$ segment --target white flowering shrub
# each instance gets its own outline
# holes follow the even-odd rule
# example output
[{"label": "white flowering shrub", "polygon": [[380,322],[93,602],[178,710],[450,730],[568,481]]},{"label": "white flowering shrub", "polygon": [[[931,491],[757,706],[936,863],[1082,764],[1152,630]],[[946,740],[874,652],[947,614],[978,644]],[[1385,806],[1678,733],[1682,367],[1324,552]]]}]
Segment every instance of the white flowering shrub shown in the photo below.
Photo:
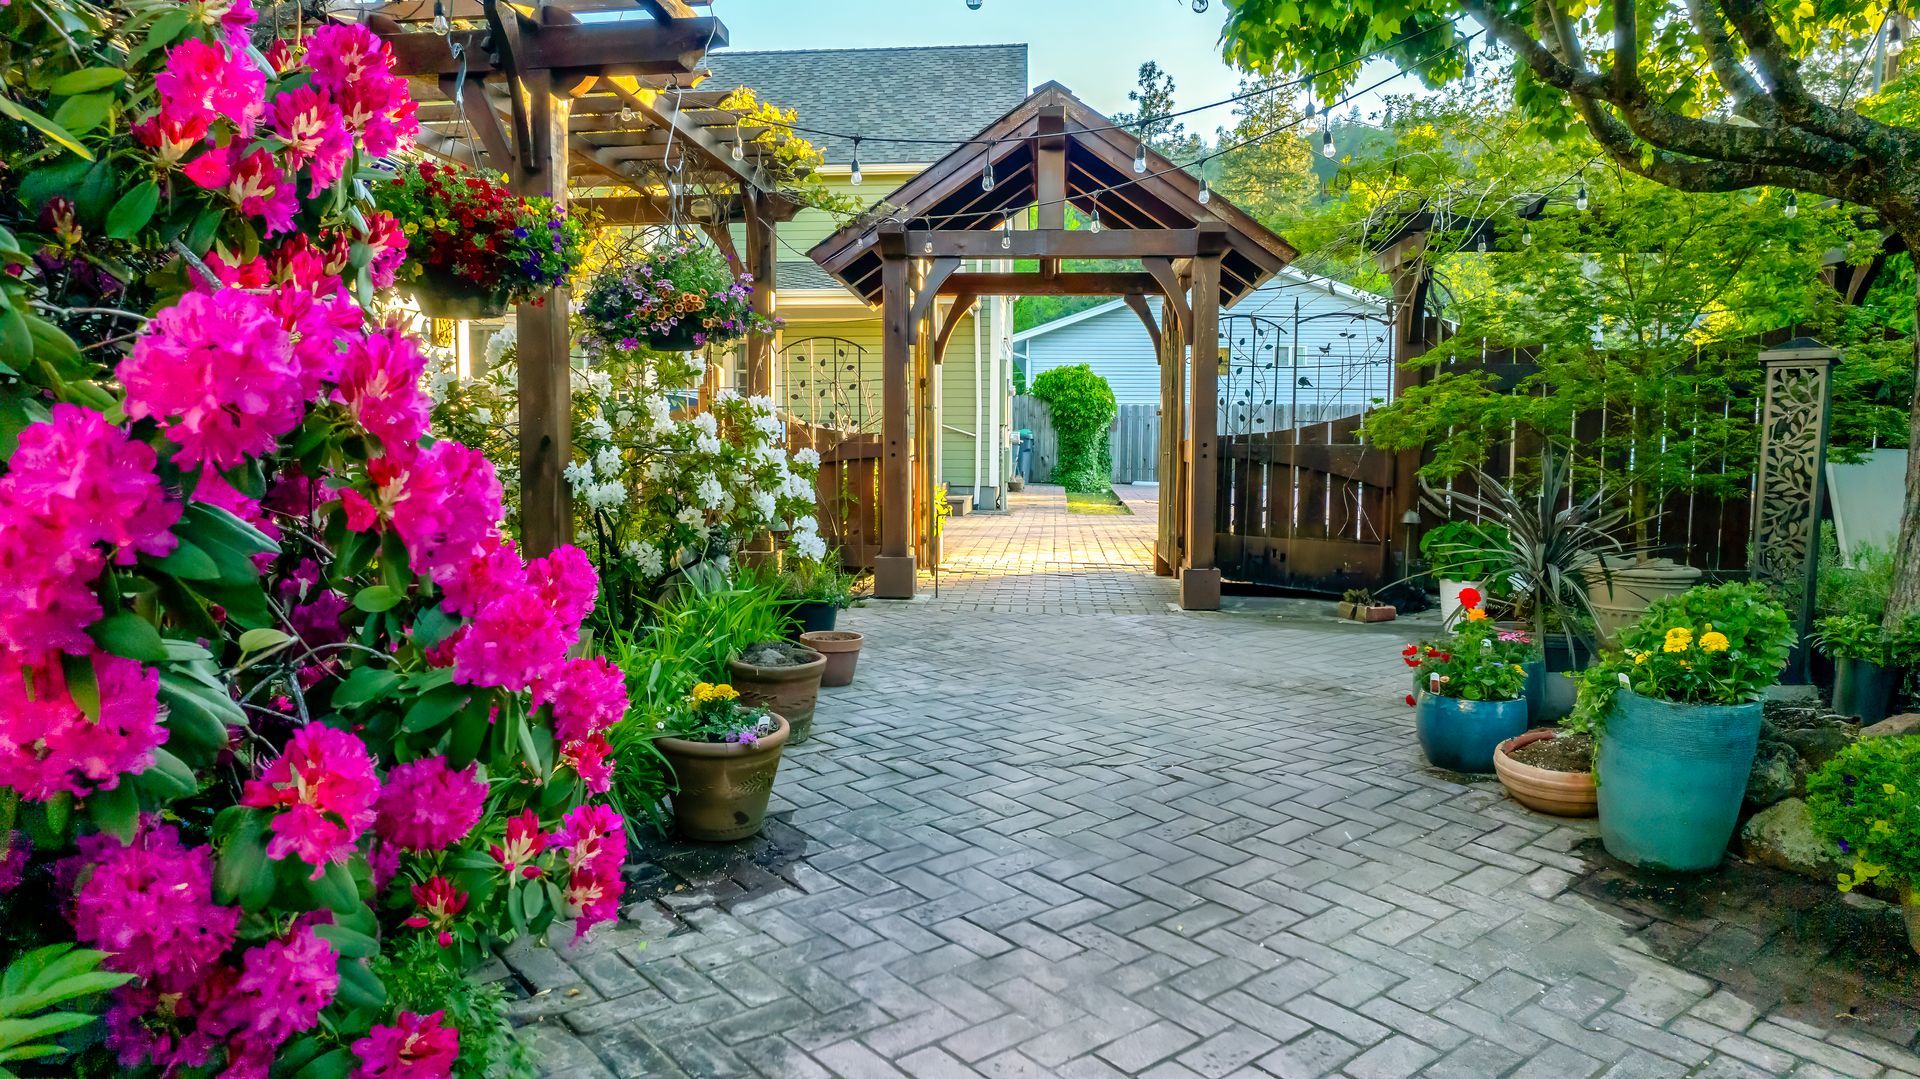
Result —
[{"label": "white flowering shrub", "polygon": [[[594,367],[573,369],[573,461],[564,473],[574,498],[577,543],[592,554],[600,572],[605,616],[616,625],[630,624],[665,578],[698,562],[730,558],[742,541],[767,531],[787,533],[790,556],[817,561],[829,553],[816,519],[815,483],[821,458],[810,448],[788,455],[784,428],[771,399],[721,392],[708,413],[695,413],[695,389],[705,368],[698,355],[641,351],[599,357]],[[487,374],[464,382],[438,371],[429,378],[436,432],[479,447],[500,464],[513,500],[517,440],[516,359],[512,340],[498,335],[489,344]]]}]

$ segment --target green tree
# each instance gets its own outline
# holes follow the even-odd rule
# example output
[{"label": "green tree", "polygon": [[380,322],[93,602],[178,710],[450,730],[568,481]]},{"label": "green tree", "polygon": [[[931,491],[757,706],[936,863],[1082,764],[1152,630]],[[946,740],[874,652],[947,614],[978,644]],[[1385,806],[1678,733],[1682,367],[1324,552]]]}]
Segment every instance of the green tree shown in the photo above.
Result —
[{"label": "green tree", "polygon": [[1054,477],[1069,491],[1110,491],[1111,466],[1110,429],[1117,415],[1117,402],[1109,384],[1086,363],[1049,369],[1032,380],[1031,394],[1049,406],[1050,418],[1058,440],[1059,458]]},{"label": "green tree", "polygon": [[1303,214],[1317,191],[1308,142],[1298,130],[1304,118],[1280,80],[1272,77],[1244,77],[1240,80],[1234,126],[1220,130],[1216,141],[1222,152],[1213,163],[1215,188],[1268,227],[1280,229]]},{"label": "green tree", "polygon": [[[1851,82],[1809,78],[1809,71],[1828,70],[1834,50],[1851,50],[1858,66],[1874,62],[1867,41],[1884,26],[1911,34],[1906,17],[1884,0],[1613,0],[1595,5],[1525,0],[1238,0],[1230,5],[1224,46],[1228,59],[1251,71],[1307,76],[1322,99],[1332,100],[1359,81],[1363,58],[1380,56],[1435,86],[1461,79],[1481,27],[1505,48],[1512,98],[1541,130],[1563,134],[1583,125],[1607,158],[1626,171],[1680,191],[1713,193],[1773,187],[1834,199],[1868,210],[1911,248],[1920,245],[1920,132],[1908,87],[1898,82],[1877,95],[1861,96]],[[1911,454],[1899,550],[1901,568],[1888,611],[1889,621],[1920,609],[1920,453]],[[1911,441],[1920,442],[1920,395],[1908,403]],[[1767,198],[1784,208],[1787,197],[1776,193]]]},{"label": "green tree", "polygon": [[1206,150],[1204,139],[1188,130],[1183,122],[1171,115],[1177,110],[1175,80],[1154,61],[1148,61],[1139,68],[1137,87],[1127,95],[1136,108],[1114,115],[1113,121],[1138,136],[1153,150],[1177,164],[1184,166],[1200,157]]}]

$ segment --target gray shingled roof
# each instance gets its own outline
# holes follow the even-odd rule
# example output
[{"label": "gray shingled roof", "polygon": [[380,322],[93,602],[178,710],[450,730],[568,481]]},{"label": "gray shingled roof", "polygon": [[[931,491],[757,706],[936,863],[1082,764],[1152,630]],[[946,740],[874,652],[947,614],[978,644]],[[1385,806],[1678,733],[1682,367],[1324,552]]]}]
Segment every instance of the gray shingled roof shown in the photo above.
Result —
[{"label": "gray shingled roof", "polygon": [[811,261],[783,261],[777,264],[778,285],[781,290],[822,290],[845,291],[844,285]]},{"label": "gray shingled roof", "polygon": [[[946,146],[862,141],[860,152],[862,163],[924,163],[934,161],[1023,101],[1028,95],[1028,45],[1022,44],[857,49],[715,52],[705,59],[714,74],[707,87],[750,86],[765,102],[798,111],[798,126],[859,135],[868,140],[888,136],[951,140]],[[851,141],[802,132],[803,136],[820,148],[829,164],[847,165],[851,158]]]}]

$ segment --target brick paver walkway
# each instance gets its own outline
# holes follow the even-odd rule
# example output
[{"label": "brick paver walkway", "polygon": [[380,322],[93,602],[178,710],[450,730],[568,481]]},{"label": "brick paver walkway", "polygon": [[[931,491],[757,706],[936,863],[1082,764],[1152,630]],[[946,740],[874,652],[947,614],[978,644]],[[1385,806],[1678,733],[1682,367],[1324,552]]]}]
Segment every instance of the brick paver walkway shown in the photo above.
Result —
[{"label": "brick paver walkway", "polygon": [[[1133,512],[1128,515],[1069,514],[1063,489],[1052,486],[1030,486],[1026,491],[1010,494],[1010,514],[976,514],[948,520],[944,536],[944,562],[937,583],[937,601],[954,609],[1065,614],[1112,613],[1161,613],[1177,598],[1177,584],[1170,578],[1155,578],[1151,571],[1157,524],[1158,488],[1149,486],[1123,486],[1115,490]],[[934,579],[928,574],[922,584],[932,594]]]},{"label": "brick paver walkway", "polygon": [[[857,683],[823,699],[812,741],[786,753],[765,837],[730,848],[658,847],[635,872],[626,919],[572,948],[509,952],[519,1018],[548,1074],[559,1076],[1151,1076],[1544,1077],[1919,1076],[1920,977],[1888,907],[1843,901],[1828,888],[1737,864],[1698,883],[1650,883],[1615,871],[1594,850],[1592,825],[1530,815],[1497,788],[1423,767],[1398,690],[1397,631],[1290,615],[996,613],[1004,586],[985,570],[935,603],[873,605],[845,618],[869,636]],[[1108,605],[1102,574],[1040,606]],[[990,563],[994,529],[962,522],[968,560]],[[1017,513],[996,527],[1030,529]]]}]

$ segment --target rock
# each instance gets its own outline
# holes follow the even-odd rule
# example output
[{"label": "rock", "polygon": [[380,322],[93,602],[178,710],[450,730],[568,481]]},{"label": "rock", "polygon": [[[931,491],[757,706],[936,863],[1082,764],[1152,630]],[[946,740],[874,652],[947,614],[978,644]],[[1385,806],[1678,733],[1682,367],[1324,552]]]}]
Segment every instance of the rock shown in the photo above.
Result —
[{"label": "rock", "polygon": [[1742,846],[1745,856],[1750,860],[1829,883],[1833,882],[1842,869],[1832,844],[1820,836],[1814,828],[1807,805],[1801,798],[1788,798],[1753,816],[1742,831]]},{"label": "rock", "polygon": [[1797,750],[1784,742],[1775,740],[1763,740],[1759,745],[1749,779],[1746,796],[1749,805],[1761,808],[1773,805],[1791,797],[1800,791],[1804,783],[1806,770]]},{"label": "rock", "polygon": [[1837,755],[1858,738],[1858,722],[1835,722],[1828,724],[1781,732],[1781,740],[1796,749],[1808,770],[1816,770]]},{"label": "rock", "polygon": [[1870,738],[1920,735],[1920,713],[1908,713],[1890,717],[1861,730],[1859,737],[1863,739]]}]

